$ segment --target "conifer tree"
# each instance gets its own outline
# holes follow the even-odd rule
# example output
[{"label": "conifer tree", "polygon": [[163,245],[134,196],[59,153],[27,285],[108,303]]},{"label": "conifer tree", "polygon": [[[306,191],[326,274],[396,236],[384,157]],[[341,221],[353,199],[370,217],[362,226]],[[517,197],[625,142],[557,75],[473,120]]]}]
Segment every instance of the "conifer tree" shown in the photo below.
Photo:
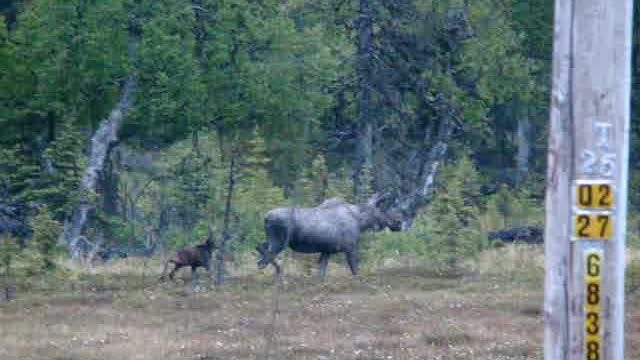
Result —
[{"label": "conifer tree", "polygon": [[38,214],[33,220],[31,225],[33,230],[33,235],[29,241],[28,248],[31,255],[32,267],[32,272],[37,273],[43,271],[49,271],[55,269],[55,260],[57,253],[57,242],[61,229],[60,223],[53,219],[47,207],[41,207]]},{"label": "conifer tree", "polygon": [[176,170],[176,195],[175,199],[179,215],[183,222],[184,228],[192,228],[199,220],[203,215],[207,204],[210,198],[210,183],[209,179],[211,174],[209,165],[211,161],[208,157],[201,153],[196,151],[191,151],[183,160]]},{"label": "conifer tree", "polygon": [[429,236],[429,246],[437,259],[442,261],[447,271],[459,271],[460,262],[463,258],[476,254],[480,249],[483,243],[478,221],[479,212],[474,199],[478,192],[477,187],[478,175],[474,165],[468,157],[464,157],[456,163],[449,166],[445,171],[442,183],[436,196],[428,208],[426,214],[426,226]]},{"label": "conifer tree", "polygon": [[57,137],[48,149],[44,152],[37,187],[30,192],[30,198],[45,205],[51,209],[55,209],[52,216],[59,221],[64,220],[69,215],[74,204],[79,198],[78,190],[80,181],[85,164],[85,159],[82,153],[83,143],[81,134],[74,126],[71,121],[67,120],[61,124]]},{"label": "conifer tree", "polygon": [[327,196],[329,177],[328,171],[324,155],[322,154],[318,154],[312,163],[311,169],[313,185],[312,187],[312,191],[314,203],[318,204],[325,200]]},{"label": "conifer tree", "polygon": [[0,271],[2,272],[2,276],[6,279],[10,278],[12,275],[12,265],[15,261],[19,254],[20,249],[19,248],[16,239],[10,236],[0,236]]}]

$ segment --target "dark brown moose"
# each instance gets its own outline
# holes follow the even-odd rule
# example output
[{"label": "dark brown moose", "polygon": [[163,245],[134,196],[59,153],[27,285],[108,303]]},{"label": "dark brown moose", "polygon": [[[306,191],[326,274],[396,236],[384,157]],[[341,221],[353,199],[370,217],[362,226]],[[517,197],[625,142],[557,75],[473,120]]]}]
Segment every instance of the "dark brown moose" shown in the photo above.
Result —
[{"label": "dark brown moose", "polygon": [[204,243],[194,246],[181,249],[177,251],[175,256],[166,262],[164,268],[161,278],[162,281],[166,280],[166,272],[170,263],[173,263],[174,267],[169,274],[169,278],[173,281],[174,279],[174,275],[180,268],[189,266],[191,267],[192,281],[193,282],[197,281],[197,268],[202,267],[209,272],[210,270],[210,263],[212,252],[218,247],[214,244],[212,232],[210,230],[207,239]]},{"label": "dark brown moose", "polygon": [[337,198],[328,199],[318,206],[311,208],[284,207],[271,210],[265,216],[266,243],[258,246],[258,252],[262,255],[258,262],[258,266],[261,270],[271,263],[275,266],[277,274],[281,271],[275,262],[276,256],[288,247],[297,252],[308,253],[319,253],[320,275],[325,276],[329,258],[333,254],[345,252],[347,262],[353,275],[357,275],[359,263],[358,244],[361,232],[369,230],[379,231],[388,228],[394,231],[401,231],[401,222],[379,207],[383,197],[375,195],[365,204],[354,205]]}]

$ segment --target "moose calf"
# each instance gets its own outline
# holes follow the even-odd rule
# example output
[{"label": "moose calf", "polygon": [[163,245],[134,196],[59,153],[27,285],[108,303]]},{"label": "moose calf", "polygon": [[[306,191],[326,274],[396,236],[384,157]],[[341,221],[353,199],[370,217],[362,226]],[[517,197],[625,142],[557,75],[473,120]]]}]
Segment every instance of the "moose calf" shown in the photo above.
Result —
[{"label": "moose calf", "polygon": [[217,248],[213,241],[213,237],[210,230],[207,240],[202,244],[178,250],[173,258],[166,262],[164,268],[161,278],[164,282],[166,278],[166,272],[170,263],[174,263],[174,267],[169,274],[169,277],[173,282],[176,271],[183,267],[190,266],[192,271],[192,282],[197,280],[197,273],[196,271],[198,267],[202,267],[209,271],[210,271],[210,261],[213,250]]}]

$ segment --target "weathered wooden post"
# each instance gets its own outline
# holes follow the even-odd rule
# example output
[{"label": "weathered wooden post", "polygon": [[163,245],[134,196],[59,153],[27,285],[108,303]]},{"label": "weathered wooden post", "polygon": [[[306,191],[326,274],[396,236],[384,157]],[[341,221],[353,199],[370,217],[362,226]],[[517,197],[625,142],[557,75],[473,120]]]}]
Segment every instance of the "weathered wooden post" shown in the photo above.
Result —
[{"label": "weathered wooden post", "polygon": [[631,34],[633,0],[556,0],[555,11],[552,102],[550,116],[550,134],[547,177],[545,251],[546,267],[545,290],[545,360],[624,360],[624,261],[627,191],[630,84]]}]

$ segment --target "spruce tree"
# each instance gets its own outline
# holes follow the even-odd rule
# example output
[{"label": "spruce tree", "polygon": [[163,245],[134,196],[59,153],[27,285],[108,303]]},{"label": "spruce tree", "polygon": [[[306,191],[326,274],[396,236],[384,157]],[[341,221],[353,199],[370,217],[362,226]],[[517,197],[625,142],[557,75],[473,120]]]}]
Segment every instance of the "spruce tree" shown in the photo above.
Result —
[{"label": "spruce tree", "polygon": [[428,234],[429,247],[434,254],[434,258],[440,260],[447,271],[459,271],[462,259],[476,254],[481,248],[484,243],[478,220],[479,209],[475,204],[475,198],[478,192],[477,187],[478,175],[474,165],[468,157],[464,157],[454,164],[450,165],[446,170],[436,196],[428,208],[425,215]]},{"label": "spruce tree", "polygon": [[31,271],[34,273],[49,271],[55,269],[55,260],[57,253],[57,242],[61,229],[61,225],[51,215],[47,207],[41,207],[37,216],[32,221],[31,226],[33,230],[33,234],[28,244],[28,248],[31,255],[32,267]]},{"label": "spruce tree", "polygon": [[326,163],[325,158],[323,154],[319,154],[313,161],[311,166],[312,180],[313,184],[312,187],[312,191],[314,203],[319,204],[327,198],[327,194],[329,178],[328,169]]},{"label": "spruce tree", "polygon": [[200,220],[209,201],[211,190],[209,181],[211,172],[209,167],[211,159],[199,152],[191,151],[184,159],[176,170],[176,195],[175,199],[179,215],[183,222],[184,227],[190,229]]},{"label": "spruce tree", "polygon": [[20,249],[15,238],[7,235],[2,235],[4,236],[0,236],[0,271],[2,272],[2,276],[6,279],[8,279],[13,276],[12,271],[12,266],[19,254]]},{"label": "spruce tree", "polygon": [[79,198],[79,185],[85,165],[85,158],[82,152],[83,144],[83,137],[71,121],[67,120],[61,124],[57,137],[48,149],[43,153],[43,162],[40,167],[36,188],[32,189],[29,196],[32,200],[44,204],[50,209],[54,209],[52,216],[60,222],[70,215],[72,207]]}]

